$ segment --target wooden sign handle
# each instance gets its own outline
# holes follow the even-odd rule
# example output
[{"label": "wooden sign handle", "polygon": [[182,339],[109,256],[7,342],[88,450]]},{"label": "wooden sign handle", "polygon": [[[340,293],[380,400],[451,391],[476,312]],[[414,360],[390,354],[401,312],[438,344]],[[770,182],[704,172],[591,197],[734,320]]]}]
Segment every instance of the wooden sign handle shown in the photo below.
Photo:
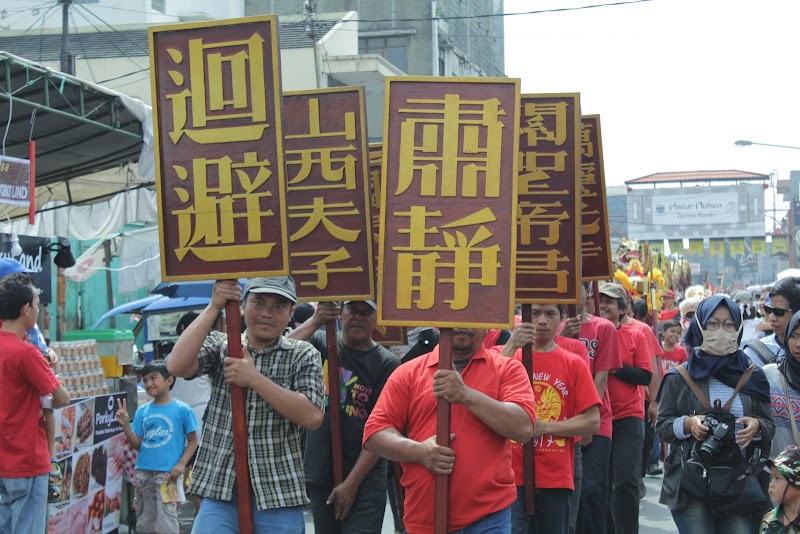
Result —
[{"label": "wooden sign handle", "polygon": [[[534,457],[535,449],[534,444],[535,440],[530,440],[523,445],[523,471],[524,493],[524,503],[525,513],[531,515],[535,514],[535,464]],[[532,382],[533,365],[532,358],[532,344],[525,344],[522,349],[522,362],[528,376],[529,382]],[[532,323],[532,304],[522,304],[521,308],[522,318],[522,322]]]},{"label": "wooden sign handle", "polygon": [[326,337],[328,356],[327,360],[328,370],[328,412],[330,417],[333,475],[333,482],[334,488],[343,482],[343,466],[342,445],[340,395],[339,364],[337,337],[337,327],[336,320],[328,320],[326,324]]},{"label": "wooden sign handle", "polygon": [[[447,534],[448,512],[448,495],[449,475],[437,475],[435,482],[435,502],[434,525],[434,534]],[[450,403],[446,400],[440,397],[437,401],[437,445],[446,447],[450,447]],[[440,331],[439,348],[439,370],[453,370],[452,353],[452,329],[443,327]]]},{"label": "wooden sign handle", "polygon": [[[239,532],[243,534],[253,534],[254,530],[252,504],[250,498],[251,491],[248,455],[248,439],[246,419],[246,402],[244,389],[231,383],[230,389],[232,417],[235,478],[238,501]],[[226,305],[226,325],[228,341],[228,357],[243,359],[241,331],[241,323],[240,302],[231,299]]]}]

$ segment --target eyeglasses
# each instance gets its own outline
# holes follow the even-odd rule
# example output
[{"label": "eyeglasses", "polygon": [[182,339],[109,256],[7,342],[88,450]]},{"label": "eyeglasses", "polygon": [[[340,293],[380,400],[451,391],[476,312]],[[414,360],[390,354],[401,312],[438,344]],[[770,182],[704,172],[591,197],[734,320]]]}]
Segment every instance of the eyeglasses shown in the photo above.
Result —
[{"label": "eyeglasses", "polygon": [[763,308],[766,314],[773,314],[777,317],[783,317],[787,313],[791,314],[794,311],[790,309],[775,308],[765,304]]},{"label": "eyeglasses", "polygon": [[734,332],[738,330],[738,329],[734,321],[730,320],[726,320],[721,324],[719,320],[714,318],[710,318],[705,325],[705,329],[709,331],[715,331],[719,329],[721,325],[726,332]]}]

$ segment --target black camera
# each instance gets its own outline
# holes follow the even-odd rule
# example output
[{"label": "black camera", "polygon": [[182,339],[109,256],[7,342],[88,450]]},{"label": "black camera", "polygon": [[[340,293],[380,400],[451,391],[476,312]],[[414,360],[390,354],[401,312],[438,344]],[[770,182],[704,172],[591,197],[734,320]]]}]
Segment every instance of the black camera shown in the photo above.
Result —
[{"label": "black camera", "polygon": [[723,441],[729,438],[732,429],[729,425],[718,420],[714,417],[707,414],[702,424],[709,428],[708,434],[697,449],[697,454],[702,461],[708,464],[719,454]]}]

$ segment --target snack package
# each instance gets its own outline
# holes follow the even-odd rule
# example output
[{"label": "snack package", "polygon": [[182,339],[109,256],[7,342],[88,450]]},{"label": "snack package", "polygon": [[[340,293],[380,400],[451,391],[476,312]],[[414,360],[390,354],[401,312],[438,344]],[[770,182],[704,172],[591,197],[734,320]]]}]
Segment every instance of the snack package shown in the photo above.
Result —
[{"label": "snack package", "polygon": [[183,482],[183,476],[180,476],[176,481],[168,477],[164,479],[160,489],[161,491],[162,502],[167,503],[171,502],[180,503],[185,502],[186,500]]}]

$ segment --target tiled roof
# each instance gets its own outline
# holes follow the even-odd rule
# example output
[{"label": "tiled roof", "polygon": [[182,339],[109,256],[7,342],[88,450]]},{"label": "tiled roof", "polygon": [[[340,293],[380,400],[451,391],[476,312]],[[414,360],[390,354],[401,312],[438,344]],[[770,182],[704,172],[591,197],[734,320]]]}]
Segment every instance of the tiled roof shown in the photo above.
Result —
[{"label": "tiled roof", "polygon": [[[147,29],[69,34],[69,47],[71,52],[81,58],[148,57],[148,38]],[[30,34],[23,36],[0,36],[0,49],[35,62],[59,61],[61,52],[61,34]],[[312,42],[306,31],[306,23],[281,23],[279,31],[280,45],[282,49],[311,48]],[[318,40],[330,31],[338,21],[317,21]]]},{"label": "tiled roof", "polygon": [[710,170],[706,171],[694,171],[672,172],[657,173],[626,181],[626,185],[667,183],[690,182],[695,182],[747,180],[766,180],[770,177],[764,174],[735,170]]}]

